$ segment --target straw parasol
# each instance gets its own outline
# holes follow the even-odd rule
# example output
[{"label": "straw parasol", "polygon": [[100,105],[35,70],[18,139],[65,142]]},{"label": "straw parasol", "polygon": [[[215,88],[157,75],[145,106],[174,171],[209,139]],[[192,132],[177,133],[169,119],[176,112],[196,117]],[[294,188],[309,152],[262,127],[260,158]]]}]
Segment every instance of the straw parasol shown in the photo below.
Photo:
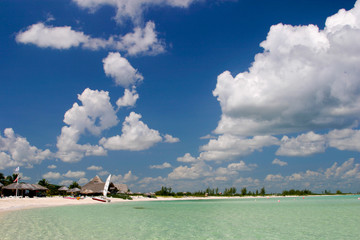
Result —
[{"label": "straw parasol", "polygon": [[58,191],[65,191],[65,192],[69,190],[69,188],[65,186],[63,186],[59,188]]},{"label": "straw parasol", "polygon": [[78,188],[73,188],[66,191],[72,193],[74,193],[82,191]]}]

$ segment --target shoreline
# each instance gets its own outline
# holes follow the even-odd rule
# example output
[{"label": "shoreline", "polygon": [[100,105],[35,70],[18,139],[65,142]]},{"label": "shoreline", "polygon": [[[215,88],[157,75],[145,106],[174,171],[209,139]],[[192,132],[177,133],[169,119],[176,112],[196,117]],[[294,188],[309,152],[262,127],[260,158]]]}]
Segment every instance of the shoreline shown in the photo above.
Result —
[{"label": "shoreline", "polygon": [[[86,197],[83,199],[78,200],[74,199],[69,199],[59,196],[54,197],[34,198],[0,198],[0,215],[9,212],[22,210],[38,208],[54,207],[63,206],[82,205],[101,204],[105,204],[99,201],[95,201],[90,197]],[[111,203],[129,202],[152,201],[175,201],[198,200],[205,200],[228,199],[253,199],[276,198],[296,198],[311,197],[314,195],[302,196],[279,196],[274,195],[270,196],[247,196],[241,197],[235,196],[227,197],[223,196],[193,197],[182,197],[178,198],[174,197],[165,197],[149,198],[141,196],[134,196],[132,200],[126,200],[119,198],[111,198]],[[334,196],[333,194],[328,196]]]}]

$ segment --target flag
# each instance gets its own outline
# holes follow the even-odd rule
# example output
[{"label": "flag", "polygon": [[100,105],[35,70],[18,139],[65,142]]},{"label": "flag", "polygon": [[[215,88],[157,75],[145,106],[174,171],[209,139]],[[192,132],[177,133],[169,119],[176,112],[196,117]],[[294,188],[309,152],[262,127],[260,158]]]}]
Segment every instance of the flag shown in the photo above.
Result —
[{"label": "flag", "polygon": [[13,171],[15,172],[19,172],[20,168],[19,166]]},{"label": "flag", "polygon": [[19,178],[19,174],[16,179],[15,178],[14,183],[17,182],[18,182]]}]

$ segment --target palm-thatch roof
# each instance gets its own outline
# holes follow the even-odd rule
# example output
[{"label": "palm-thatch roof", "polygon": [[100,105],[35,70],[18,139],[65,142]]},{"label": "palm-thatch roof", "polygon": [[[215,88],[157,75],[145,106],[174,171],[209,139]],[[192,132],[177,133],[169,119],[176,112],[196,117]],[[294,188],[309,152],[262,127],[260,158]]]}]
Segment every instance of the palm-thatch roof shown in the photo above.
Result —
[{"label": "palm-thatch roof", "polygon": [[[99,176],[95,176],[94,178],[90,180],[90,182],[84,185],[81,189],[80,193],[85,195],[89,194],[92,195],[102,194],[105,184],[101,179]],[[109,188],[111,192],[117,189],[116,185],[115,185],[111,182],[110,181]],[[126,185],[126,189],[127,191],[127,187]]]},{"label": "palm-thatch roof", "polygon": [[78,188],[73,188],[66,191],[72,193],[78,192],[82,191]]},{"label": "palm-thatch roof", "polygon": [[114,185],[118,192],[125,193],[129,192],[128,191],[128,186],[125,184],[114,184]]},{"label": "palm-thatch roof", "polygon": [[104,187],[105,183],[103,182],[99,176],[95,176],[94,178],[90,180],[90,182],[84,185],[81,189],[80,193],[83,194],[102,194]]},{"label": "palm-thatch roof", "polygon": [[67,191],[70,189],[68,187],[64,186],[61,187],[57,190],[60,191]]},{"label": "palm-thatch roof", "polygon": [[3,189],[8,190],[17,190],[15,189],[22,190],[41,191],[45,191],[48,190],[47,188],[37,184],[18,183],[17,183],[13,183],[8,185],[4,187],[3,188]]}]

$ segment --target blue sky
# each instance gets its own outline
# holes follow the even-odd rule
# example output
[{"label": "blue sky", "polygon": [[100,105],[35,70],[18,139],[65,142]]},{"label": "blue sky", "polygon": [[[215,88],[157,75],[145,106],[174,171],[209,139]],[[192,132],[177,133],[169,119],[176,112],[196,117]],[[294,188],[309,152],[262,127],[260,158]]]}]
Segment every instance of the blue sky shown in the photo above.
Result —
[{"label": "blue sky", "polygon": [[41,1],[5,0],[0,2],[0,84],[0,172],[8,175],[19,165],[24,181],[33,182],[45,178],[52,183],[67,185],[73,181],[84,184],[97,174],[104,179],[109,173],[113,174],[112,181],[127,184],[132,191],[155,191],[164,186],[172,187],[176,191],[194,191],[207,188],[244,187],[252,191],[265,187],[268,192],[279,192],[285,189],[309,189],[315,192],[330,191],[358,192],[360,177],[360,134],[359,130],[360,110],[360,46],[357,40],[360,35],[360,1],[273,1],[139,0],[87,0]]}]

